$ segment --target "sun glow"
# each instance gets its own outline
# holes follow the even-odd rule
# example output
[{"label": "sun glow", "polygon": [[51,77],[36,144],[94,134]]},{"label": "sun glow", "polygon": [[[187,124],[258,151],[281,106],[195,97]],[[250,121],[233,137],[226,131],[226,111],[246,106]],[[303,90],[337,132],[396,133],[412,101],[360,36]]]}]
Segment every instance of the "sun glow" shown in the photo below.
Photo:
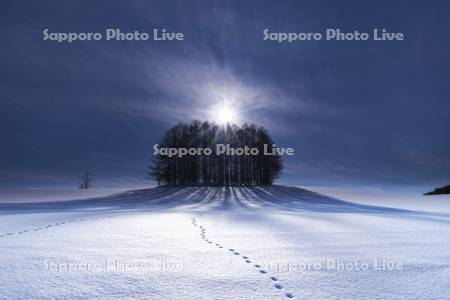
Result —
[{"label": "sun glow", "polygon": [[244,105],[249,102],[250,96],[245,93],[244,88],[238,85],[226,84],[221,85],[219,84],[209,84],[205,90],[205,94],[204,99],[208,99],[211,105],[205,105],[204,110],[206,113],[206,119],[222,125],[229,124],[234,124],[238,125],[245,120],[246,120],[243,114],[245,112]]},{"label": "sun glow", "polygon": [[217,120],[220,124],[233,123],[237,121],[237,112],[232,109],[231,107],[225,106],[219,106],[215,112]]}]

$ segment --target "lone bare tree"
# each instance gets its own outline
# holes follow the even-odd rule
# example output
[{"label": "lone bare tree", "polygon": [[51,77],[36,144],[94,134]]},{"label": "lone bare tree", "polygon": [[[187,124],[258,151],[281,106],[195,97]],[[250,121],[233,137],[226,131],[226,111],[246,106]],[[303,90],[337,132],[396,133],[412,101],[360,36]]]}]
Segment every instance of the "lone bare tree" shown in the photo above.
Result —
[{"label": "lone bare tree", "polygon": [[82,177],[79,185],[79,189],[89,189],[92,185],[92,178],[89,172],[85,172],[85,173]]}]

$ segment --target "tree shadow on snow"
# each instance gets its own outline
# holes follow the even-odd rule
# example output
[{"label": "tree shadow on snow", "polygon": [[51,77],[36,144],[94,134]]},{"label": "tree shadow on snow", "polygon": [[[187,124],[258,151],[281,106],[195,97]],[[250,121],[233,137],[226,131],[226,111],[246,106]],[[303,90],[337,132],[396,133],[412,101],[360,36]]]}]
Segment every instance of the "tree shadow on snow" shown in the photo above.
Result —
[{"label": "tree shadow on snow", "polygon": [[265,208],[269,208],[292,212],[344,213],[360,213],[393,214],[397,217],[409,217],[420,218],[432,221],[450,223],[450,215],[438,213],[429,213],[354,203],[323,195],[318,193],[295,187],[274,185],[272,186],[237,187],[202,187],[188,186],[184,187],[172,186],[162,186],[154,188],[134,190],[109,196],[79,200],[43,202],[35,203],[0,203],[0,214],[32,213],[39,212],[87,211],[92,212],[112,212],[116,211],[133,212],[172,209],[211,211],[219,211],[236,210],[252,212]]}]

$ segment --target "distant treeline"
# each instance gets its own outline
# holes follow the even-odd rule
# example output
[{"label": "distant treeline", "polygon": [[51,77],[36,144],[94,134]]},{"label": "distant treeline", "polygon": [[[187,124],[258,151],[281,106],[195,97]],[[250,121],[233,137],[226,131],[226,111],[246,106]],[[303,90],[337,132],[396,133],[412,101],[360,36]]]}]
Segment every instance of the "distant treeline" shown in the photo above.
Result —
[{"label": "distant treeline", "polygon": [[424,195],[435,195],[450,194],[450,185],[448,185],[446,186],[434,189],[433,191],[425,193]]},{"label": "distant treeline", "polygon": [[[281,173],[283,167],[280,155],[264,155],[264,145],[272,146],[273,141],[265,128],[246,124],[239,126],[232,124],[220,125],[208,122],[193,121],[189,124],[180,123],[166,132],[159,144],[159,148],[208,148],[212,150],[212,155],[186,155],[181,157],[175,156],[170,157],[159,153],[153,157],[153,161],[149,168],[149,175],[160,184],[175,185],[239,186],[244,185],[270,185]],[[245,146],[259,149],[258,155],[226,155],[216,151],[216,144],[229,144],[231,148],[244,148]]]}]

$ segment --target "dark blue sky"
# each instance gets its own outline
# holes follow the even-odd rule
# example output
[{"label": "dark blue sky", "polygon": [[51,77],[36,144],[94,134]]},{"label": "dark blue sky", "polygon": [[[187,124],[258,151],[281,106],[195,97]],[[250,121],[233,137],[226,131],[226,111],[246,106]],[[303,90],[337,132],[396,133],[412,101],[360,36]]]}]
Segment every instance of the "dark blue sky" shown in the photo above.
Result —
[{"label": "dark blue sky", "polygon": [[[296,155],[285,160],[286,168],[280,182],[303,185],[383,187],[433,187],[450,183],[450,87],[449,82],[450,4],[446,1],[325,1],[19,1],[6,0],[0,3],[0,126],[0,187],[73,186],[84,170],[90,170],[101,186],[133,186],[145,183],[146,166],[151,156],[151,148],[165,131],[177,122],[204,117],[204,110],[214,104],[217,91],[235,96],[242,109],[241,118],[267,127],[278,145],[295,148]],[[322,32],[327,28],[340,28],[345,31],[372,31],[374,27],[405,33],[406,41],[308,41],[281,44],[262,40],[265,27],[274,32]],[[154,27],[185,33],[185,41],[100,41],[61,43],[41,40],[45,27],[54,32],[104,32],[105,28],[119,28],[124,31],[152,32]]]}]

